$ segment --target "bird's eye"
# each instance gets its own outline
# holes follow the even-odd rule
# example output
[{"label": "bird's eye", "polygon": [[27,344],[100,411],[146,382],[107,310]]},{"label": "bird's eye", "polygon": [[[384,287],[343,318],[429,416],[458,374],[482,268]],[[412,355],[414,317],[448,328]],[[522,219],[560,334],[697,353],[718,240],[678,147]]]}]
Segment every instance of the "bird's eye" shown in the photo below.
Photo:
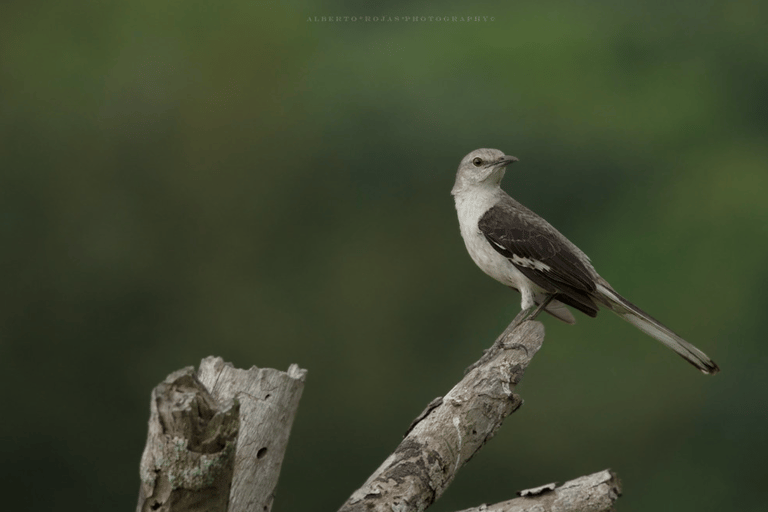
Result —
[{"label": "bird's eye", "polygon": [[472,160],[474,166],[478,167],[482,165],[483,161],[480,157],[477,157]]}]

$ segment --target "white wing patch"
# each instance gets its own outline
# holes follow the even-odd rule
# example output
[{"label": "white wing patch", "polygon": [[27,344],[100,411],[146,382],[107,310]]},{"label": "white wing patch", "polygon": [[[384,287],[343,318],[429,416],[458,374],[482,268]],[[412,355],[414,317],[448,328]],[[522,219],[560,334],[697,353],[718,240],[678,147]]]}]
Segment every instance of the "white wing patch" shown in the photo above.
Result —
[{"label": "white wing patch", "polygon": [[[521,257],[517,255],[513,255],[510,259],[511,262],[516,265],[540,271],[550,271],[552,267],[540,261],[525,257]],[[508,252],[508,249],[491,239],[487,240],[500,251]]]},{"label": "white wing patch", "polygon": [[543,262],[529,258],[521,257],[517,255],[513,255],[511,259],[512,263],[523,267],[530,268],[540,271],[550,271],[551,267]]}]

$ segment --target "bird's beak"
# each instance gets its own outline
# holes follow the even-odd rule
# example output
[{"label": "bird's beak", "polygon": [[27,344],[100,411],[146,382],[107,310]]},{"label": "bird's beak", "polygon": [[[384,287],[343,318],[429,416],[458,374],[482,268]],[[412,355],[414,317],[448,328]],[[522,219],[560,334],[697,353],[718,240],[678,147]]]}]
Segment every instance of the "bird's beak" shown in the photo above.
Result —
[{"label": "bird's beak", "polygon": [[497,164],[501,165],[506,166],[514,162],[518,162],[520,160],[519,159],[513,156],[507,155],[505,155],[497,161]]},{"label": "bird's beak", "polygon": [[519,161],[517,157],[506,155],[487,165],[487,175],[479,181],[483,182],[487,182],[498,185],[505,174],[506,168],[509,164]]}]

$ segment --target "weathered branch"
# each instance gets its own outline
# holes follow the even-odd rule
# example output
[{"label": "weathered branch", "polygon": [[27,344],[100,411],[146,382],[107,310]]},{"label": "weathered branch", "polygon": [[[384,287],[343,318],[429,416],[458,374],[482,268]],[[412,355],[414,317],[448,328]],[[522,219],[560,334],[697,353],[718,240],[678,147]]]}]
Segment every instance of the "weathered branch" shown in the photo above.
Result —
[{"label": "weathered branch", "polygon": [[[291,426],[303,388],[306,371],[292,364],[287,373],[269,369],[238,370],[219,358],[205,358],[197,372],[191,367],[172,373],[153,391],[148,439],[141,462],[141,489],[137,511],[270,512]],[[434,399],[412,424],[400,446],[344,505],[340,511],[423,511],[444,493],[458,471],[497,431],[505,417],[519,408],[523,400],[513,392],[543,341],[544,329],[539,322],[527,321],[516,327],[514,321],[447,396]],[[493,505],[483,505],[462,512],[521,512],[610,511],[621,491],[618,478],[608,470],[556,485],[551,484],[519,493],[521,497]]]},{"label": "weathered branch", "polygon": [[231,400],[221,403],[216,402],[197,378],[193,367],[188,367],[171,374],[152,391],[148,438],[140,465],[141,486],[137,512],[178,510],[226,512],[234,464],[235,442],[239,426],[238,413],[239,405]]},{"label": "weathered branch", "polygon": [[277,484],[292,425],[303,389],[306,372],[293,363],[286,372],[268,368],[237,369],[220,358],[209,357],[202,360],[198,376],[210,391],[212,396],[219,401],[237,400],[240,404],[240,430],[238,435],[229,505],[229,512],[269,512],[272,507],[275,488]]},{"label": "weathered branch", "polygon": [[566,482],[559,487],[551,484],[517,493],[522,497],[491,505],[483,505],[461,511],[462,512],[609,512],[614,510],[613,505],[616,500],[621,494],[621,485],[617,476],[611,470],[606,470],[586,476]]},{"label": "weathered branch", "polygon": [[472,368],[464,377],[441,401],[433,400],[399,446],[341,508],[340,512],[367,511],[422,511],[441,496],[462,466],[494,435],[504,419],[522,405],[522,399],[513,392],[532,358],[542,345],[545,330],[540,322],[526,321],[510,332],[505,331],[479,365]]},{"label": "weathered branch", "polygon": [[276,486],[290,431],[303,388],[306,371],[292,364],[287,373],[272,369],[238,370],[219,358],[210,357],[203,360],[197,375],[192,367],[173,373],[153,391],[148,439],[140,466],[141,486],[138,511],[268,512],[272,506]]}]

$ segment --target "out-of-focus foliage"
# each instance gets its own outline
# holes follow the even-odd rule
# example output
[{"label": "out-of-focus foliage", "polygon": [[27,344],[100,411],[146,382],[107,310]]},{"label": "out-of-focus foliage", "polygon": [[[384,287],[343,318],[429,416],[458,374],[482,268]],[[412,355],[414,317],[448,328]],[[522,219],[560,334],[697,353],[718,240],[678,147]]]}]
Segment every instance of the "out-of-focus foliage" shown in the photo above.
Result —
[{"label": "out-of-focus foliage", "polygon": [[[520,158],[504,179],[505,189],[549,220],[582,248],[613,286],[706,351],[723,369],[717,377],[703,377],[668,350],[608,313],[567,326],[546,317],[547,338],[519,390],[526,404],[460,475],[434,510],[446,511],[509,498],[515,490],[613,467],[625,481],[621,510],[761,510],[766,456],[768,225],[768,20],[765,1],[533,2],[355,7],[348,3],[192,2],[16,2],[0,7],[0,359],[5,413],[1,423],[4,497],[14,511],[127,510],[134,505],[151,388],[172,371],[215,353],[240,366],[286,367],[293,361],[310,370],[278,490],[276,510],[334,510],[397,444],[406,426],[430,399],[447,391],[519,309],[519,296],[484,276],[465,254],[449,192],[459,159],[476,147],[497,147]],[[314,22],[314,16],[400,16],[401,21]],[[412,16],[493,16],[493,21],[403,21]]]}]

